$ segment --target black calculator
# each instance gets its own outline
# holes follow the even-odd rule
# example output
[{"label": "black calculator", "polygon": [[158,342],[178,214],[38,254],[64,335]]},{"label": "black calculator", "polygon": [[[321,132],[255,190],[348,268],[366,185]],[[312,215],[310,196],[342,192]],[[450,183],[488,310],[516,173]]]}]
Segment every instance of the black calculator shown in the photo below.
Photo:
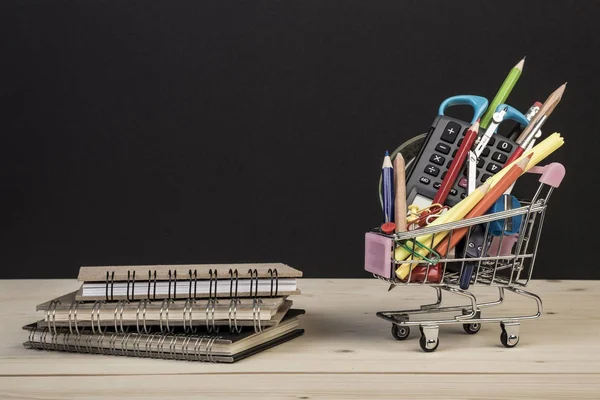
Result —
[{"label": "black calculator", "polygon": [[[416,157],[411,163],[406,173],[406,181],[407,205],[416,205],[422,208],[431,204],[466,133],[472,124],[458,119],[443,115],[437,115]],[[515,142],[495,133],[490,139],[479,158],[476,169],[476,188],[503,168],[506,162],[518,146]],[[468,154],[448,195],[444,205],[452,207],[468,195],[467,188]],[[479,139],[485,133],[485,129],[480,128]]]}]

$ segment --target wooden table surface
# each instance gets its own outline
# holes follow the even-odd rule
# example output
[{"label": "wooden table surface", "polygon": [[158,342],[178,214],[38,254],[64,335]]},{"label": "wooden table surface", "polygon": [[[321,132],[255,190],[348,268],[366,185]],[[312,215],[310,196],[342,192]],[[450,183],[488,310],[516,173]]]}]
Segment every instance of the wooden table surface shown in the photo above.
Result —
[{"label": "wooden table surface", "polygon": [[[391,324],[375,316],[376,311],[411,308],[434,301],[435,291],[428,287],[400,287],[388,292],[386,284],[378,280],[302,279],[299,284],[303,294],[292,297],[295,307],[306,309],[300,325],[307,330],[302,337],[234,364],[219,364],[66,353],[25,349],[22,344],[28,336],[20,327],[43,317],[34,310],[36,305],[78,288],[76,280],[24,280],[0,281],[0,397],[10,399],[158,398],[315,399],[353,398],[509,399],[600,398],[600,312],[599,283],[592,281],[532,281],[527,289],[543,297],[544,311],[540,318],[521,322],[519,344],[511,349],[501,346],[499,324],[486,324],[477,335],[466,335],[460,325],[445,325],[440,328],[440,346],[433,354],[420,350],[418,328],[404,342],[393,339],[390,332]],[[534,312],[534,302],[508,292],[504,304],[495,311],[485,308],[483,316],[512,315]],[[482,299],[491,299],[497,292],[479,289],[473,292]]]}]

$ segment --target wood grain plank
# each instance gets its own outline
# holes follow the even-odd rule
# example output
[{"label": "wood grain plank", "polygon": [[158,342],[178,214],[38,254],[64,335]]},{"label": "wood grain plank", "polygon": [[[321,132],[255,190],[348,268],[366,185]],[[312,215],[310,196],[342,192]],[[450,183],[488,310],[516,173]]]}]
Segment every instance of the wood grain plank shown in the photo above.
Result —
[{"label": "wood grain plank", "polygon": [[478,375],[460,374],[324,374],[315,373],[311,374],[262,374],[226,375],[124,376],[38,377],[0,378],[0,397],[4,399],[106,399],[111,398],[148,400],[173,398],[264,399],[384,399],[461,399],[477,400],[516,399],[544,400],[553,399],[597,399],[600,392],[600,376],[596,374],[577,374],[573,375],[553,374],[482,374]]},{"label": "wood grain plank", "polygon": [[[484,325],[478,335],[466,335],[458,325],[442,326],[440,333],[440,348],[434,353],[427,354],[420,351],[416,329],[407,341],[395,341],[390,334],[390,324],[376,317],[375,311],[398,308],[410,308],[434,300],[435,291],[427,287],[399,287],[389,292],[385,283],[373,279],[337,280],[322,280],[302,279],[299,284],[304,294],[292,297],[295,307],[306,309],[307,313],[301,317],[301,326],[306,329],[305,336],[232,365],[224,365],[50,352],[24,349],[22,343],[27,337],[21,326],[40,317],[34,310],[37,304],[74,289],[79,284],[74,280],[36,281],[0,281],[0,306],[3,311],[0,315],[0,376],[31,375],[142,374],[250,372],[265,373],[279,372],[300,373],[331,372],[375,373],[445,373],[449,371],[464,373],[600,373],[600,343],[594,339],[600,327],[600,316],[597,311],[599,289],[596,281],[533,281],[528,289],[540,295],[544,302],[544,314],[540,319],[522,322],[520,344],[511,350],[502,347],[499,340],[500,330],[497,324]],[[533,302],[508,293],[505,304],[496,312],[508,315],[533,311]],[[491,293],[483,298],[493,299]]]}]

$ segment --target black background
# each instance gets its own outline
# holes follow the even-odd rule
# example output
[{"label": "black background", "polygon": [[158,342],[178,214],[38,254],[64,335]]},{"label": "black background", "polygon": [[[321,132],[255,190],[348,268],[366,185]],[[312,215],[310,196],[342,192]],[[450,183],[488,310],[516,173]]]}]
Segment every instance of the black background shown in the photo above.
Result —
[{"label": "black background", "polygon": [[567,92],[542,131],[546,134],[557,131],[565,137],[565,145],[547,160],[564,163],[568,173],[549,203],[534,278],[599,279],[600,271],[595,264],[597,240],[590,228],[599,225],[594,194],[598,189],[598,119],[600,11],[599,2],[547,1],[273,1],[47,1],[13,0],[0,2],[0,133],[0,158],[2,223],[0,248],[1,278],[75,278],[81,265],[281,261],[304,271],[306,277],[370,277],[363,269],[363,234],[381,222],[376,186],[384,152],[427,130],[444,98],[458,94],[479,94],[491,100],[511,67],[526,54],[525,71],[507,102],[524,112],[535,100],[541,101],[567,80]]}]

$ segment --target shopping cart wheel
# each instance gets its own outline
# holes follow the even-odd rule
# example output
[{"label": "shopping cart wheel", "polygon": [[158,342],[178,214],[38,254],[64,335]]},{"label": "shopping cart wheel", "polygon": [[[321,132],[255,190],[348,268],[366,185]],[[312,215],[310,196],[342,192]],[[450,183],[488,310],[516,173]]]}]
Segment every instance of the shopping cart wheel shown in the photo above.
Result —
[{"label": "shopping cart wheel", "polygon": [[409,337],[410,331],[410,327],[406,326],[399,326],[396,324],[392,324],[391,332],[393,337],[398,340],[404,340]]},{"label": "shopping cart wheel", "polygon": [[466,333],[469,334],[476,334],[481,328],[481,324],[477,323],[471,323],[469,324],[463,324],[463,328]]},{"label": "shopping cart wheel", "polygon": [[439,331],[439,326],[420,326],[421,336],[419,343],[423,351],[428,352],[434,352],[438,348],[439,344],[439,339],[438,335]]},{"label": "shopping cart wheel", "polygon": [[502,331],[500,338],[502,343],[505,347],[510,348],[514,347],[518,344],[519,340],[519,323],[501,323],[501,327]]}]

